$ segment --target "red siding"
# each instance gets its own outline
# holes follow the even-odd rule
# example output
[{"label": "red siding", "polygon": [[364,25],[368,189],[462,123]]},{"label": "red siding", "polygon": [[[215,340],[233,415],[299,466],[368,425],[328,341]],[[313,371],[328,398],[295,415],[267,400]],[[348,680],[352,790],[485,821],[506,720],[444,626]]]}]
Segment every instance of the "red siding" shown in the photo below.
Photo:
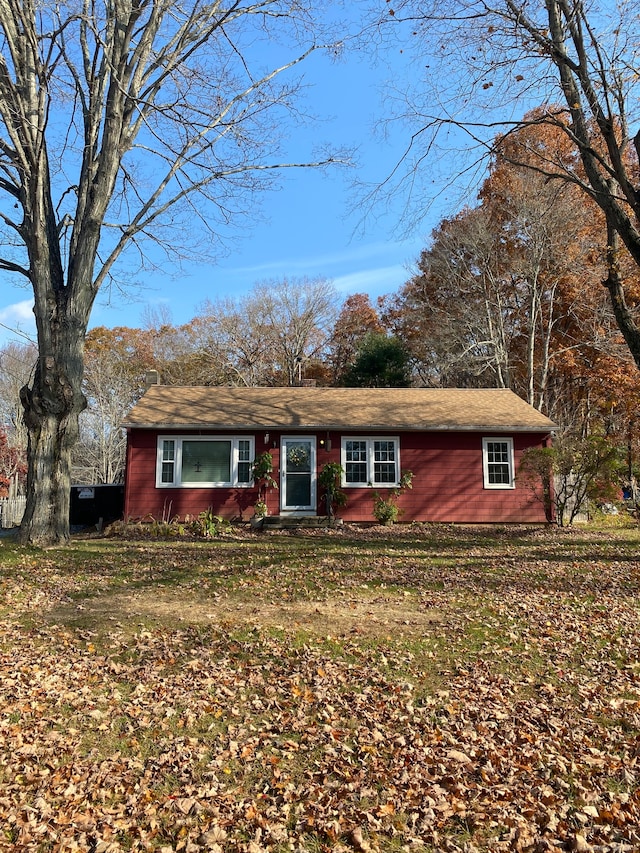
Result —
[{"label": "red siding", "polygon": [[[128,437],[127,466],[125,485],[125,506],[124,515],[126,519],[139,519],[151,517],[157,520],[177,517],[183,520],[187,515],[195,516],[209,508],[216,514],[229,519],[249,518],[253,513],[253,506],[257,499],[257,488],[204,488],[156,488],[156,473],[157,433],[153,431],[139,430],[130,430]],[[278,514],[277,494],[272,508],[273,497],[268,500],[270,514]]]},{"label": "red siding", "polygon": [[[517,485],[515,489],[485,489],[483,485],[482,452],[482,436],[501,434],[488,431],[484,433],[405,433],[400,435],[400,468],[413,471],[413,489],[403,492],[398,505],[404,510],[401,521],[479,523],[510,522],[545,523],[543,505],[527,488]],[[155,487],[157,432],[132,429],[129,436],[125,498],[125,518],[131,518],[196,515],[210,506],[215,513],[227,518],[250,518],[257,495],[256,488],[210,489],[159,489]],[[349,503],[338,512],[345,521],[372,522],[373,489],[345,489]],[[317,462],[319,470],[328,461],[340,461],[340,435],[332,432],[330,452],[320,446],[320,439],[327,439],[326,430],[318,433]],[[544,437],[539,434],[513,434],[516,469],[525,447],[542,445]],[[279,479],[279,451],[280,435],[271,431],[269,448],[274,455],[274,479]],[[270,515],[279,513],[279,490],[270,490],[267,499]],[[256,452],[262,452],[262,434],[256,434]],[[325,514],[324,502],[319,499],[318,514]]]},{"label": "red siding", "polygon": [[[401,521],[489,523],[498,522],[545,522],[543,506],[528,489],[517,485],[515,489],[485,489],[483,482],[482,455],[482,438],[491,433],[413,433],[401,435],[400,461],[402,470],[413,471],[412,489],[404,491],[397,504],[404,510]],[[350,501],[341,513],[345,520],[372,519],[372,490],[346,490]],[[516,470],[524,448],[541,444],[542,436],[535,434],[513,435]],[[383,489],[376,489],[382,495]]]}]

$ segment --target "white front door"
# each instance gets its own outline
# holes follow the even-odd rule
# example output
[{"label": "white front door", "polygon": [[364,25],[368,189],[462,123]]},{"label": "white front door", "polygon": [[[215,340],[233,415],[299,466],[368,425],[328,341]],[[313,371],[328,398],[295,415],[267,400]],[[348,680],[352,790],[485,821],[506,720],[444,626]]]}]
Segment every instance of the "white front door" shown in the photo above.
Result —
[{"label": "white front door", "polygon": [[281,511],[285,512],[305,514],[316,514],[316,446],[315,437],[283,437],[281,447]]}]

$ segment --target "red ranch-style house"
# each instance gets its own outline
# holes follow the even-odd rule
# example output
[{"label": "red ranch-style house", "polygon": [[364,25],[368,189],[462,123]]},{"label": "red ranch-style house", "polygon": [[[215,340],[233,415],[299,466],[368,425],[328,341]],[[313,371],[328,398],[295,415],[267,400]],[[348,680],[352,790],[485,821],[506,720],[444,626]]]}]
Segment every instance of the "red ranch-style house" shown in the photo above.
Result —
[{"label": "red ranch-style house", "polygon": [[530,489],[516,482],[519,461],[526,448],[548,445],[555,424],[508,389],[474,389],[274,387],[181,387],[153,384],[130,413],[125,424],[128,434],[125,492],[125,519],[195,516],[208,508],[227,519],[249,519],[259,492],[252,479],[252,461],[266,450],[273,456],[273,476],[279,485],[266,493],[269,516],[324,516],[326,508],[316,480],[327,462],[339,462],[344,470],[342,488],[349,500],[338,514],[348,522],[372,522],[373,497],[399,485],[403,471],[412,471],[412,488],[400,494],[401,521],[480,523],[545,523],[544,509]]}]

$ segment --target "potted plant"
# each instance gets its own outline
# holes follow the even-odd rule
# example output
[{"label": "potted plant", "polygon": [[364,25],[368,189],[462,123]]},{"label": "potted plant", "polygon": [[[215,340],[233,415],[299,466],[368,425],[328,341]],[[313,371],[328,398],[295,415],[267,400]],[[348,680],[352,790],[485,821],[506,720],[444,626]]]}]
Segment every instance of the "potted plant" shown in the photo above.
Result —
[{"label": "potted plant", "polygon": [[252,477],[258,488],[258,499],[254,506],[254,514],[256,518],[264,518],[268,513],[266,498],[267,489],[272,488],[278,488],[278,484],[273,477],[273,455],[268,451],[264,451],[255,458],[252,467]]},{"label": "potted plant", "polygon": [[268,514],[268,510],[266,502],[260,499],[254,504],[254,514],[256,518],[264,518]]},{"label": "potted plant", "polygon": [[344,470],[342,466],[336,462],[325,463],[318,477],[318,481],[320,488],[324,490],[327,514],[330,525],[335,520],[335,508],[344,506],[347,502],[347,496],[340,488],[341,481]]},{"label": "potted plant", "polygon": [[391,490],[384,496],[374,491],[373,514],[375,519],[381,524],[389,526],[394,524],[403,511],[397,504],[398,499],[404,489],[412,489],[412,483],[413,473],[409,470],[402,472],[399,485]]}]

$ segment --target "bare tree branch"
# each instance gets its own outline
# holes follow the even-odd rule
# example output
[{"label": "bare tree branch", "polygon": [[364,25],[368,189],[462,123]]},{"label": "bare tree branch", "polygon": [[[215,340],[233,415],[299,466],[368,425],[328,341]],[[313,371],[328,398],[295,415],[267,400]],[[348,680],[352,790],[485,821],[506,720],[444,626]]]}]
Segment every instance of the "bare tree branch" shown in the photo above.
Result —
[{"label": "bare tree branch", "polygon": [[[640,43],[623,35],[635,29],[636,4],[625,4],[614,10],[609,4],[586,4],[578,0],[404,0],[400,0],[378,25],[384,45],[387,38],[410,43],[415,56],[421,60],[421,72],[406,95],[396,92],[397,117],[411,125],[412,145],[394,171],[393,179],[368,197],[372,203],[387,192],[410,189],[414,221],[424,211],[428,173],[421,175],[425,155],[447,157],[439,138],[445,128],[456,128],[475,144],[466,146],[476,165],[481,157],[491,157],[505,135],[522,130],[530,119],[532,106],[543,105],[535,114],[535,121],[562,129],[578,153],[571,159],[552,158],[533,167],[550,178],[576,184],[596,202],[636,263],[640,267],[640,179],[637,159],[629,138],[628,122],[639,120]],[[640,328],[632,311],[618,311],[616,316],[636,362],[640,367]],[[608,246],[608,234],[603,227],[602,247]]]}]

